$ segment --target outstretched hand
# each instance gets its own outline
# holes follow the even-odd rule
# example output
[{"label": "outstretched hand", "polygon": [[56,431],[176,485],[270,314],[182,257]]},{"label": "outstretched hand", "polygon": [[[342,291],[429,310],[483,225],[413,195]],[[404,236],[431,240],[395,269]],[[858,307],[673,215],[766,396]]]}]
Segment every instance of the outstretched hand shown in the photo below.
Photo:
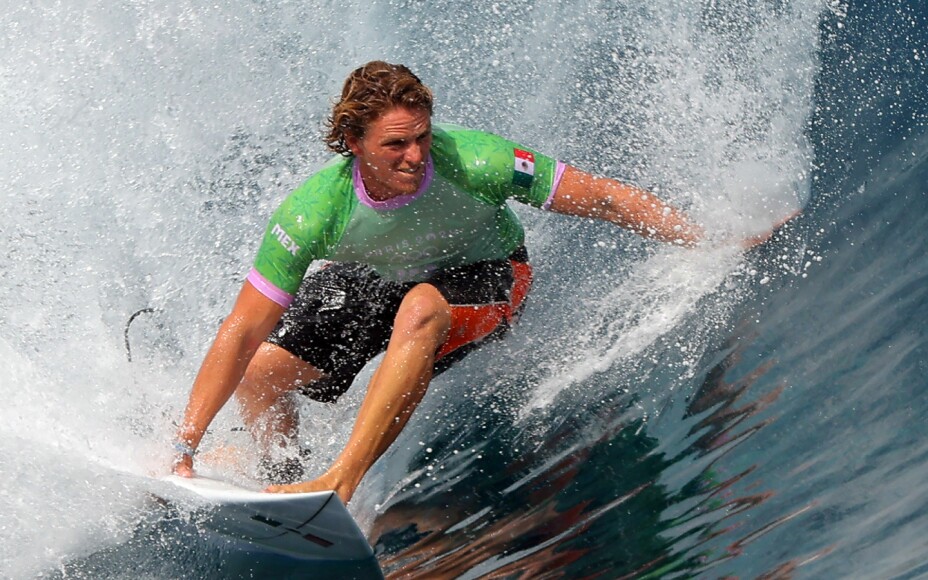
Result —
[{"label": "outstretched hand", "polygon": [[801,208],[789,214],[778,222],[769,230],[744,239],[740,243],[744,250],[749,250],[767,241],[786,224],[797,216],[801,214]]}]

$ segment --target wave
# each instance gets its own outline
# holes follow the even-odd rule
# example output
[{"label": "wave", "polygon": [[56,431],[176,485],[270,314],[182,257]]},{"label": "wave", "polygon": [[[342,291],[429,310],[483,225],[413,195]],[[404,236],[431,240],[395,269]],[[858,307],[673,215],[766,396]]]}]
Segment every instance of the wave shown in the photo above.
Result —
[{"label": "wave", "polygon": [[[14,7],[3,16],[8,69],[0,78],[0,172],[7,187],[0,295],[0,354],[7,365],[0,386],[0,480],[3,484],[0,573],[8,577],[232,576],[227,556],[196,538],[195,520],[166,520],[146,502],[144,477],[165,467],[170,438],[200,359],[248,268],[267,217],[282,197],[325,159],[318,137],[329,100],[350,68],[373,57],[408,63],[435,89],[441,120],[500,132],[591,171],[622,177],[656,190],[723,237],[758,232],[798,206],[805,212],[783,235],[747,257],[724,247],[694,251],[655,246],[608,226],[522,210],[538,278],[531,302],[513,335],[471,356],[437,380],[401,438],[363,483],[350,507],[369,532],[385,572],[396,577],[577,577],[790,576],[913,576],[925,572],[910,538],[925,528],[920,483],[926,465],[919,418],[924,415],[925,181],[924,11],[904,3],[888,8],[841,2],[642,2],[626,4],[516,0],[507,4],[418,3],[282,5],[242,1],[222,6],[193,0],[119,6],[92,0],[79,6]],[[338,406],[305,405],[301,435],[316,452],[313,469],[322,469],[345,441],[369,368]],[[237,441],[239,421],[231,410],[219,416],[207,444]],[[148,306],[130,330],[133,361],[125,360],[126,318]]]}]

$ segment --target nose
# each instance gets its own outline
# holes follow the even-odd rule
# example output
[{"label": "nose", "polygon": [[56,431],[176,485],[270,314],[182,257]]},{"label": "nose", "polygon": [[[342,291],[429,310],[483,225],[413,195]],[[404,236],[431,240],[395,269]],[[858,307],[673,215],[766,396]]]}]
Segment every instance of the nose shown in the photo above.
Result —
[{"label": "nose", "polygon": [[424,161],[425,155],[425,149],[422,143],[414,140],[407,148],[405,152],[405,161],[412,166],[418,166]]}]

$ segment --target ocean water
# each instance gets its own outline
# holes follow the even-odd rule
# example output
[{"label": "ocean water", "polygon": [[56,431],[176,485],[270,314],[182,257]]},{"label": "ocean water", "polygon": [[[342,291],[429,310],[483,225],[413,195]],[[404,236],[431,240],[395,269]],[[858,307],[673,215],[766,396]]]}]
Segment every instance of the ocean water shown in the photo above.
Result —
[{"label": "ocean water", "polygon": [[[577,166],[651,187],[715,233],[711,245],[692,251],[644,241],[610,226],[521,208],[538,279],[529,306],[511,336],[476,353],[436,380],[402,436],[366,478],[349,507],[369,537],[384,575],[397,578],[928,578],[928,461],[925,322],[928,317],[928,74],[928,5],[902,1],[686,1],[342,2],[81,1],[10,4],[1,14],[0,145],[1,208],[0,378],[0,578],[187,578],[339,576],[331,572],[244,562],[201,532],[195,510],[167,512],[149,499],[150,477],[166,473],[171,438],[202,356],[247,271],[269,214],[285,195],[328,157],[320,143],[321,122],[347,71],[374,57],[409,64],[438,94],[437,119],[502,133]],[[315,452],[310,471],[321,471],[341,448],[371,369],[337,405],[303,404],[301,436]],[[249,446],[232,406],[215,421],[204,447]],[[725,241],[759,232],[797,208],[803,212],[769,243],[744,255]]]}]

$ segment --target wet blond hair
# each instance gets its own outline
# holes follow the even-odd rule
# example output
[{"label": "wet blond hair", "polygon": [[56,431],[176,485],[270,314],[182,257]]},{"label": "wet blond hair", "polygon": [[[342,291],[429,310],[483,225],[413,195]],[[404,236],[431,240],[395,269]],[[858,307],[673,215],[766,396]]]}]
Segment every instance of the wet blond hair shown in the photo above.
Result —
[{"label": "wet blond hair", "polygon": [[382,61],[372,61],[354,70],[345,81],[340,100],[334,105],[331,116],[327,120],[328,133],[325,138],[326,146],[337,153],[347,156],[351,154],[347,141],[348,137],[359,139],[363,137],[369,124],[390,108],[401,107],[426,110],[431,116],[433,104],[433,94],[409,68],[401,64],[392,64]]}]

